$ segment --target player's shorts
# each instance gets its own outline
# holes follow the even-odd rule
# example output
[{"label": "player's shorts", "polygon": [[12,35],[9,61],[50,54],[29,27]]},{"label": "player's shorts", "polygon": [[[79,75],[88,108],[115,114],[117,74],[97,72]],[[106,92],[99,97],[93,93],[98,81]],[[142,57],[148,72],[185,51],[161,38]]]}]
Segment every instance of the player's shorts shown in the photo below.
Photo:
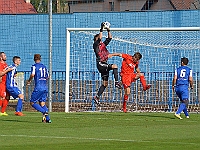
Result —
[{"label": "player's shorts", "polygon": [[46,90],[40,91],[36,90],[35,89],[32,93],[31,97],[30,102],[37,103],[38,101],[41,102],[46,102],[47,95],[48,91]]},{"label": "player's shorts", "polygon": [[7,88],[8,93],[9,91],[10,96],[12,96],[15,100],[17,98],[19,94],[22,94],[21,90],[17,87],[11,87]]},{"label": "player's shorts", "polygon": [[125,89],[129,87],[130,87],[132,82],[136,82],[135,81],[136,74],[125,74],[121,75],[121,77],[122,83],[124,87],[124,89]]},{"label": "player's shorts", "polygon": [[189,92],[188,85],[178,85],[180,86],[176,86],[175,90],[177,95],[180,99],[181,101],[184,100],[189,100]]},{"label": "player's shorts", "polygon": [[109,73],[110,70],[112,70],[112,65],[114,64],[108,64],[105,62],[97,62],[97,68],[98,70],[101,74],[102,80],[107,81],[108,81]]},{"label": "player's shorts", "polygon": [[0,84],[0,96],[1,98],[5,98],[6,96],[6,85],[4,85]]}]

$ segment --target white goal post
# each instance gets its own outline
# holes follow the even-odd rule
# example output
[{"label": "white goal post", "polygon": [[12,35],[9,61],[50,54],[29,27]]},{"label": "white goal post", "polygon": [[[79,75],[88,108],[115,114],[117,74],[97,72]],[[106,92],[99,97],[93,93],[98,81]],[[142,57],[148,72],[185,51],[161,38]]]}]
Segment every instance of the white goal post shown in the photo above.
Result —
[{"label": "white goal post", "polygon": [[[169,99],[174,99],[175,95],[171,93],[170,84],[167,80],[171,79],[171,75],[174,69],[179,63],[179,58],[185,55],[193,63],[191,67],[195,69],[195,89],[192,95],[193,97],[192,105],[200,102],[195,99],[199,96],[199,78],[198,76],[200,71],[199,66],[200,62],[198,59],[200,56],[200,35],[200,27],[163,27],[159,28],[111,28],[111,32],[113,35],[114,44],[110,45],[111,52],[116,52],[115,49],[119,49],[118,51],[122,53],[133,53],[133,51],[142,51],[144,56],[141,64],[146,63],[142,67],[147,77],[146,77],[154,86],[148,93],[142,93],[139,89],[139,80],[133,87],[134,91],[132,99],[136,98],[138,103],[134,100],[129,103],[137,103],[130,107],[130,109],[138,110],[140,104],[140,110],[144,110],[144,105],[146,111],[149,106],[153,110],[157,109],[157,105],[161,105],[162,101],[167,106],[167,110],[173,111],[173,106],[176,105],[177,99],[173,103],[172,105],[168,104],[169,102],[165,101],[165,97],[172,95]],[[89,79],[85,76],[88,74],[88,70],[84,73],[83,57],[89,61],[85,64],[87,68],[91,68],[89,62],[96,65],[95,56],[92,47],[93,40],[92,37],[99,32],[99,28],[66,28],[66,63],[65,108],[65,112],[70,112],[70,99],[75,102],[87,101],[87,106],[82,104],[78,105],[73,105],[80,111],[85,111],[80,109],[83,107],[86,108],[86,111],[93,111],[93,109],[88,108],[88,100],[91,104],[94,93],[86,95],[78,95],[76,99],[73,100],[73,96],[77,94],[80,89],[82,93],[90,93],[86,89],[74,87],[75,92],[72,92],[73,85],[85,85],[94,89],[92,92],[96,91],[97,87],[93,84],[100,84],[98,80],[102,78],[98,76],[93,77],[90,73]],[[115,94],[108,94],[113,92],[111,88],[106,91],[109,98],[105,99],[104,103],[112,103],[111,98],[115,100]],[[73,71],[75,72],[72,76],[77,76],[76,81],[72,83],[70,78]],[[121,68],[119,59],[114,59],[113,62],[118,61],[118,68]],[[163,100],[151,100],[155,97],[159,97]],[[112,107],[116,107],[116,111],[121,108],[116,105],[112,105]],[[174,59],[176,59],[176,64],[172,66],[174,63]],[[124,93],[122,92],[118,92],[120,96]],[[148,62],[152,63],[150,67]],[[85,49],[86,53],[82,53]],[[170,69],[169,74],[167,68]],[[97,74],[95,70],[93,74]],[[141,103],[145,100],[145,104]],[[72,31],[75,34],[71,35]],[[106,37],[105,31],[104,39]],[[75,67],[73,69],[69,66]],[[190,49],[192,53],[188,51]],[[166,67],[166,70],[162,69]],[[166,50],[166,55],[164,54]],[[73,109],[72,111],[77,111]]]}]

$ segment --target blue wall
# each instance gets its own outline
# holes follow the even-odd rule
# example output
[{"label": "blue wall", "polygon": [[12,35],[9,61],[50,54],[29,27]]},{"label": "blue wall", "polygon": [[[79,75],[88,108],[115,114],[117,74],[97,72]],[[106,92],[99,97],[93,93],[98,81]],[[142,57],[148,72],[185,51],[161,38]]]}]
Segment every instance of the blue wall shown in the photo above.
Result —
[{"label": "blue wall", "polygon": [[[87,28],[89,27],[94,28],[98,28],[101,22],[106,20],[112,23],[113,28],[143,27],[200,27],[200,10],[195,11],[165,11],[143,12],[130,12],[108,13],[85,13],[63,14],[54,14],[53,17],[53,70],[58,71],[65,70],[65,66],[66,32],[67,27]],[[11,60],[14,55],[19,55],[22,59],[21,65],[18,70],[25,71],[29,71],[30,67],[33,63],[33,55],[36,53],[40,53],[42,56],[42,62],[48,66],[49,48],[48,43],[49,45],[49,18],[47,14],[37,14],[35,15],[0,15],[0,51],[6,52],[7,56],[7,64],[12,64]]]}]

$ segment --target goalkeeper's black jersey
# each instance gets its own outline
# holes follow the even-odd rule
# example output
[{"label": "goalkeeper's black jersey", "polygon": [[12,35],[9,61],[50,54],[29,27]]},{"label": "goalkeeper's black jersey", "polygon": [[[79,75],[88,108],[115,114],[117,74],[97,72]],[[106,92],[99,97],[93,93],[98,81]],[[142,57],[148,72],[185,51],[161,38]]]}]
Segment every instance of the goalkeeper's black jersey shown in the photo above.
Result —
[{"label": "goalkeeper's black jersey", "polygon": [[[94,42],[93,47],[96,57],[96,61],[99,62],[101,61],[106,62],[107,60],[105,55],[108,55],[109,54],[108,51],[106,53],[102,54],[100,51],[99,46],[103,44],[99,43],[102,41],[99,39],[98,40]],[[103,42],[105,45],[106,47],[108,45],[112,38],[105,38],[107,39]]]}]

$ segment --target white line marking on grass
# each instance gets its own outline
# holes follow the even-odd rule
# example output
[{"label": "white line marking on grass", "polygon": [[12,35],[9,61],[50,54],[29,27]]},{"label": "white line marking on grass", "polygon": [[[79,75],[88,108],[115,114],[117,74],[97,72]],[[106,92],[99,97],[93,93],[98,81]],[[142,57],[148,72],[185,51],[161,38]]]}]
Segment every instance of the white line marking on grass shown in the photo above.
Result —
[{"label": "white line marking on grass", "polygon": [[199,122],[197,121],[186,121],[189,122]]},{"label": "white line marking on grass", "polygon": [[[86,119],[83,117],[65,117],[63,118],[70,119]],[[100,119],[105,120],[103,119],[107,120],[110,120],[110,118],[93,118],[91,119],[95,119],[102,120]]]},{"label": "white line marking on grass", "polygon": [[124,142],[139,142],[137,143],[141,142],[145,143],[149,142],[147,143],[151,142],[164,143],[168,144],[169,143],[180,144],[189,145],[187,144],[194,145],[200,145],[197,143],[192,143],[176,142],[163,142],[155,141],[139,140],[134,140],[118,139],[108,139],[104,138],[106,139],[100,138],[86,138],[82,137],[84,138],[78,137],[64,137],[60,136],[62,137],[56,136],[37,136],[31,135],[33,136],[27,135],[0,135],[0,137],[19,137],[34,138],[42,138],[57,139],[69,139],[84,140],[88,140],[103,141],[109,141]]},{"label": "white line marking on grass", "polygon": [[102,120],[111,120],[111,118],[97,118],[95,119]]},{"label": "white line marking on grass", "polygon": [[79,119],[81,117],[65,117],[63,118],[72,119]]},{"label": "white line marking on grass", "polygon": [[[144,121],[145,120],[152,121],[156,121],[167,122],[172,120],[166,120],[168,119],[164,120],[154,119],[155,120],[147,119],[137,119],[139,118],[135,119],[134,117],[135,120],[139,120]],[[83,117],[63,117],[66,119],[86,119]],[[103,118],[97,117],[99,118],[93,118],[91,119],[104,120],[115,120],[112,118]],[[128,119],[130,118],[117,118],[117,120],[124,120],[128,121],[132,121],[134,120],[132,118]]]},{"label": "white line marking on grass", "polygon": [[113,141],[128,142],[150,142],[152,141],[147,141],[131,140],[115,139],[109,139],[93,138],[89,138],[73,137],[67,137],[51,136],[38,136],[22,135],[0,135],[2,137],[19,137],[34,138],[45,138],[60,139],[70,139],[85,140],[89,140],[104,141]]}]

